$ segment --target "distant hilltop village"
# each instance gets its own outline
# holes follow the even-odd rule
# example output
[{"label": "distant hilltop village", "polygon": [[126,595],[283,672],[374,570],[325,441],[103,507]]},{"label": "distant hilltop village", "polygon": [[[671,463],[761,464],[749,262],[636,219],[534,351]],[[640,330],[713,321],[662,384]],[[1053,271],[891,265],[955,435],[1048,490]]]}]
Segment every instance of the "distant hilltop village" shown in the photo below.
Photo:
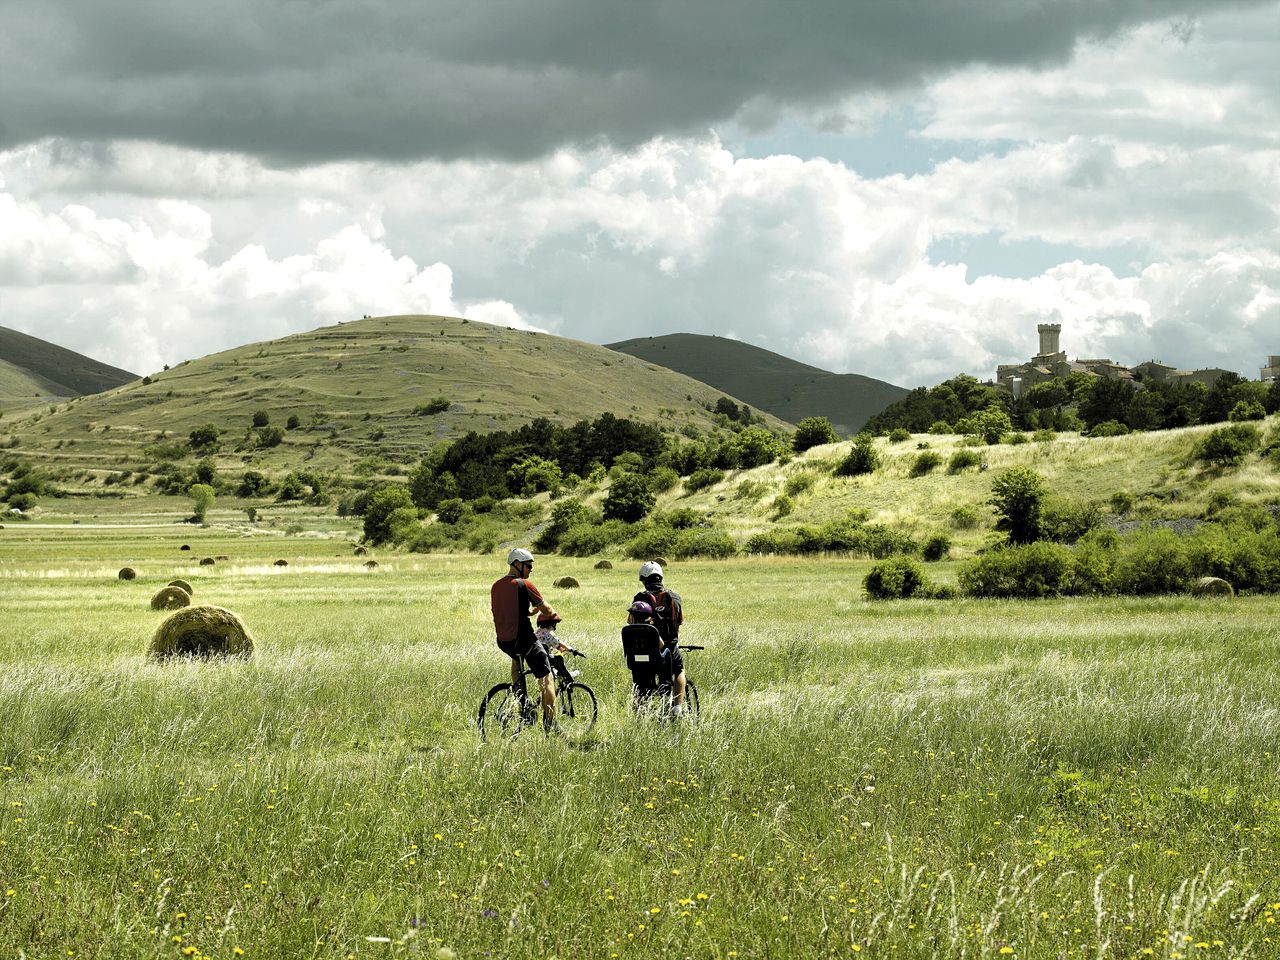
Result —
[{"label": "distant hilltop village", "polygon": [[[1069,361],[1059,345],[1061,323],[1045,323],[1036,325],[1039,336],[1039,352],[1025,363],[1013,365],[1006,364],[997,366],[996,386],[1009,391],[1016,399],[1032,385],[1076,373],[1083,373],[1110,379],[1135,381],[1155,380],[1179,383],[1198,382],[1211,386],[1224,374],[1231,372],[1220,368],[1185,370],[1153,360],[1130,367],[1105,359],[1078,359]],[[1280,356],[1272,355],[1267,358],[1267,365],[1261,369],[1261,380],[1266,381],[1280,378]]]}]

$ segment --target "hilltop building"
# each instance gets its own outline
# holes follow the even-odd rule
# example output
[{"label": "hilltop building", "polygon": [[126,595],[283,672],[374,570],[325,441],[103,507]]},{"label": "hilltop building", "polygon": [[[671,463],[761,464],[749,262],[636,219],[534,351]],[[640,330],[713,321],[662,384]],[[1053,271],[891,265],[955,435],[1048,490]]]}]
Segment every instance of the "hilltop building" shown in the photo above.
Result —
[{"label": "hilltop building", "polygon": [[[1123,381],[1155,380],[1178,382],[1201,382],[1211,387],[1227,371],[1221,368],[1182,369],[1151,359],[1131,368],[1107,358],[1097,358],[1068,360],[1066,352],[1060,349],[1061,323],[1041,323],[1036,326],[1039,337],[1039,352],[1023,364],[1002,364],[997,367],[995,385],[1010,392],[1016,399],[1035,384],[1077,373]],[[1280,378],[1280,356],[1269,356],[1269,366],[1262,370],[1263,380]]]},{"label": "hilltop building", "polygon": [[1264,381],[1268,381],[1280,379],[1280,356],[1270,355],[1266,366],[1261,369],[1261,374],[1260,379]]}]

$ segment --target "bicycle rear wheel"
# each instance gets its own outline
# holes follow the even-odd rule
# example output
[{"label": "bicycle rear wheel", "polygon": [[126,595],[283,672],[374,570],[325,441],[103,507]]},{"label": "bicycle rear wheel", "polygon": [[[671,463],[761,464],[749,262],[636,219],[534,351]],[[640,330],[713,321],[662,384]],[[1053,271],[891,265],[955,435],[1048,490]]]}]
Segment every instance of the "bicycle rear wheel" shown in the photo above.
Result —
[{"label": "bicycle rear wheel", "polygon": [[558,698],[558,719],[562,729],[568,738],[577,740],[584,737],[592,730],[597,718],[597,702],[593,691],[585,684],[574,682],[565,687]]},{"label": "bicycle rear wheel", "polygon": [[522,700],[516,694],[511,684],[495,685],[481,702],[477,718],[477,724],[482,740],[486,742],[494,742],[514,739],[528,724],[522,715]]}]

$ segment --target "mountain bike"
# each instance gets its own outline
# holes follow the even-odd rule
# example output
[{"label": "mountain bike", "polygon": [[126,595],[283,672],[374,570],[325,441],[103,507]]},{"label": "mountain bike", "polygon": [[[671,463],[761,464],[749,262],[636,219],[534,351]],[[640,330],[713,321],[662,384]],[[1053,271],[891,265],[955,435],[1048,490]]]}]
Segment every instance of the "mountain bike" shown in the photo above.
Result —
[{"label": "mountain bike", "polygon": [[[482,741],[514,740],[527,728],[541,725],[542,707],[540,698],[530,699],[526,691],[525,678],[532,676],[532,670],[523,669],[520,684],[501,683],[490,689],[480,703],[476,721]],[[589,686],[576,680],[582,671],[568,669],[562,662],[559,669],[552,669],[555,675],[556,719],[567,740],[580,740],[590,732],[596,721],[598,712],[595,694]],[[588,655],[572,648],[566,648],[565,652],[584,659]]]}]

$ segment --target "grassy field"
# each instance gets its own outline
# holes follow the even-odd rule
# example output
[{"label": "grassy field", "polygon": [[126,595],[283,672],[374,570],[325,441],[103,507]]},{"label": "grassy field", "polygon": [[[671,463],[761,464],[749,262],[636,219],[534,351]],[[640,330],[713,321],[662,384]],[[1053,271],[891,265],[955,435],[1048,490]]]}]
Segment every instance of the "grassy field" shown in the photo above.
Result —
[{"label": "grassy field", "polygon": [[[587,560],[542,559],[536,582],[573,574],[583,588],[547,591],[567,619],[562,634],[591,654],[584,676],[600,697],[603,717],[591,742],[576,747],[528,736],[508,745],[481,745],[470,724],[480,695],[506,671],[490,637],[485,588],[502,571],[498,558],[374,554],[381,568],[366,572],[341,528],[295,537],[176,527],[91,528],[84,524],[0,529],[0,895],[0,956],[9,957],[807,957],[1271,957],[1280,953],[1278,674],[1280,598],[867,604],[861,593],[862,562],[781,560],[677,564],[669,577],[688,605],[687,640],[708,646],[688,659],[705,701],[701,723],[676,727],[630,718],[617,632],[635,582],[632,563],[597,572]],[[251,663],[156,663],[143,654],[161,615],[148,609],[150,594],[174,575],[193,580],[197,599],[238,611],[259,642]],[[141,574],[131,583],[114,578],[126,562]],[[212,568],[194,565],[199,555],[230,556]],[[135,514],[100,521],[162,522]]]}]

